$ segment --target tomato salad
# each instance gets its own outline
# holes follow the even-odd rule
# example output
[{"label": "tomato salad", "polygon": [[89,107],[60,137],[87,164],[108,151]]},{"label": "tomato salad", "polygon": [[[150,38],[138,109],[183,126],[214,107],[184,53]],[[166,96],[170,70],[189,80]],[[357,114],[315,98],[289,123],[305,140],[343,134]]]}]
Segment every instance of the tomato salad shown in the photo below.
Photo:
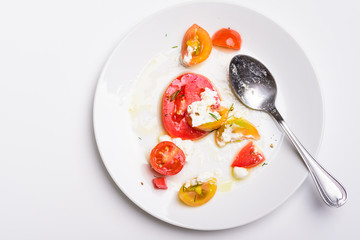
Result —
[{"label": "tomato salad", "polygon": [[[156,175],[153,181],[154,188],[164,190],[168,188],[166,182],[168,176],[180,174],[186,162],[186,155],[180,145],[170,139],[179,139],[179,141],[197,141],[210,135],[214,136],[213,140],[220,149],[227,144],[235,144],[242,141],[249,141],[244,147],[240,148],[229,167],[234,173],[234,179],[244,179],[248,174],[248,170],[258,166],[265,161],[264,155],[256,146],[255,141],[260,139],[259,131],[252,123],[241,116],[233,116],[234,107],[223,102],[220,93],[210,79],[203,75],[191,72],[191,66],[200,64],[210,57],[213,46],[225,47],[235,51],[240,49],[242,40],[238,32],[229,28],[220,29],[211,38],[207,31],[195,23],[186,32],[182,40],[180,63],[188,68],[188,72],[180,75],[171,80],[162,97],[161,112],[161,120],[169,139],[158,143],[152,150],[150,156],[150,164]],[[213,198],[217,190],[217,178],[210,174],[200,174],[192,179],[188,179],[181,187],[178,194],[180,200],[185,204],[193,207],[203,205]]]}]

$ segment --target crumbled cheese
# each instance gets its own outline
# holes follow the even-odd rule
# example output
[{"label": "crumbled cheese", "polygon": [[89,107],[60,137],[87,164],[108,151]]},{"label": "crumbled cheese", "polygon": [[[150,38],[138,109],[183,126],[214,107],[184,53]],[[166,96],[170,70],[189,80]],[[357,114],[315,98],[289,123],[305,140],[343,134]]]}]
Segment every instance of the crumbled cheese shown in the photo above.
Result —
[{"label": "crumbled cheese", "polygon": [[195,50],[190,46],[188,46],[187,49],[187,55],[184,55],[183,62],[187,64],[189,64],[192,58],[192,52]]},{"label": "crumbled cheese", "polygon": [[[192,120],[192,126],[195,127],[199,126],[206,123],[213,122],[214,122],[221,118],[220,114],[216,111],[211,110],[211,106],[217,103],[217,97],[218,95],[216,91],[212,91],[211,89],[205,87],[205,91],[201,93],[201,99],[200,101],[196,101],[189,105],[187,109],[188,113]],[[211,115],[213,114],[214,116]]]},{"label": "crumbled cheese", "polygon": [[223,146],[227,143],[236,141],[240,140],[244,138],[254,139],[254,137],[250,135],[244,135],[241,133],[239,133],[235,132],[237,127],[239,127],[238,125],[233,123],[234,124],[226,124],[219,141],[218,142],[219,146]]},{"label": "crumbled cheese", "polygon": [[233,169],[233,173],[234,177],[238,179],[242,179],[246,177],[249,173],[247,169],[242,167],[234,167]]},{"label": "crumbled cheese", "polygon": [[196,178],[189,180],[188,179],[185,183],[185,188],[192,187],[190,186],[195,186],[199,184],[202,184],[206,182],[215,175],[212,174],[214,173],[209,172],[205,172],[203,173],[202,173]]},{"label": "crumbled cheese", "polygon": [[172,142],[184,152],[186,159],[187,163],[188,162],[191,156],[193,147],[193,141],[189,140],[183,140],[180,138],[172,138],[168,135],[163,135],[159,137],[159,142],[168,141]]},{"label": "crumbled cheese", "polygon": [[193,179],[189,182],[191,182],[191,186],[194,186],[198,184],[197,179]]}]

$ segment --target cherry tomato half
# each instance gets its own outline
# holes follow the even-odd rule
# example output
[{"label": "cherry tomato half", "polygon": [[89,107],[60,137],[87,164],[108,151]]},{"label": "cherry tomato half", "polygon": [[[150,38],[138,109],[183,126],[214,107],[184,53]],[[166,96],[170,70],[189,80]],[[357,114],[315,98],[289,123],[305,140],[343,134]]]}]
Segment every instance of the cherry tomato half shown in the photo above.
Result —
[{"label": "cherry tomato half", "polygon": [[182,202],[189,206],[199,206],[204,204],[211,200],[215,194],[217,189],[217,182],[215,178],[210,178],[209,180],[203,183],[192,186],[185,188],[185,184],[180,188],[179,193],[179,197]]},{"label": "cherry tomato half", "polygon": [[154,187],[157,189],[166,189],[168,188],[166,184],[166,180],[165,177],[157,177],[155,178],[154,178],[152,182],[153,182]]},{"label": "cherry tomato half", "polygon": [[185,155],[183,151],[173,143],[168,141],[163,141],[156,145],[152,150],[150,157],[150,163],[153,169],[157,172],[163,175],[174,175],[181,171],[185,163]]},{"label": "cherry tomato half", "polygon": [[264,155],[260,152],[256,151],[254,143],[251,141],[241,149],[239,153],[236,156],[231,166],[232,167],[236,167],[251,168],[256,166],[260,164],[265,161],[265,159]]},{"label": "cherry tomato half", "polygon": [[[186,119],[187,107],[195,101],[201,101],[201,94],[207,87],[215,92],[215,88],[211,82],[205,77],[199,74],[191,73],[187,73],[179,76],[170,83],[163,96],[162,109],[162,115],[164,127],[167,133],[172,137],[194,140],[206,136],[209,132],[198,130],[189,125]],[[220,95],[219,100],[220,102]]]},{"label": "cherry tomato half", "polygon": [[182,44],[181,55],[181,61],[184,66],[189,66],[197,64],[202,62],[206,60],[209,56],[211,52],[212,48],[212,43],[211,38],[207,31],[194,23],[186,32],[183,38]]},{"label": "cherry tomato half", "polygon": [[236,31],[229,28],[223,28],[219,30],[212,36],[212,43],[214,46],[218,46],[232,49],[239,50],[241,46],[241,42],[242,42],[240,34]]}]

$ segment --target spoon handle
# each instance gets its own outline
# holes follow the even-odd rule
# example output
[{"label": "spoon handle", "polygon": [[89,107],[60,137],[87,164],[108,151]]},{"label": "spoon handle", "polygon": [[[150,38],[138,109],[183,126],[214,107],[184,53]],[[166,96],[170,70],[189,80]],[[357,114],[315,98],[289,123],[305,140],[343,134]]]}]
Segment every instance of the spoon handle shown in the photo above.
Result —
[{"label": "spoon handle", "polygon": [[327,205],[333,207],[339,207],[343,205],[346,201],[347,195],[346,191],[343,186],[322,167],[311,155],[300,142],[289,128],[275,106],[269,111],[269,112],[282,128],[298,151],[306,165],[311,175],[322,198]]}]

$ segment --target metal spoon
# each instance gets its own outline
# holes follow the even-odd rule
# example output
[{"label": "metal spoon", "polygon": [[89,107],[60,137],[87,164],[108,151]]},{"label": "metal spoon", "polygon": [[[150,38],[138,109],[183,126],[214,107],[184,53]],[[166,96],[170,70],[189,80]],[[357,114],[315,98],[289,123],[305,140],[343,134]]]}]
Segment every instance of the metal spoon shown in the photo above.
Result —
[{"label": "metal spoon", "polygon": [[267,112],[275,119],[287,135],[301,156],[309,171],[323,200],[328,206],[339,207],[345,203],[347,198],[347,194],[343,186],[322,167],[309,153],[303,146],[291,131],[278,111],[275,106],[275,102],[277,91],[276,83],[273,77],[267,68],[262,63],[251,57],[244,55],[237,55],[231,60],[229,68],[230,76],[230,83],[235,94],[243,104],[252,109]]}]

